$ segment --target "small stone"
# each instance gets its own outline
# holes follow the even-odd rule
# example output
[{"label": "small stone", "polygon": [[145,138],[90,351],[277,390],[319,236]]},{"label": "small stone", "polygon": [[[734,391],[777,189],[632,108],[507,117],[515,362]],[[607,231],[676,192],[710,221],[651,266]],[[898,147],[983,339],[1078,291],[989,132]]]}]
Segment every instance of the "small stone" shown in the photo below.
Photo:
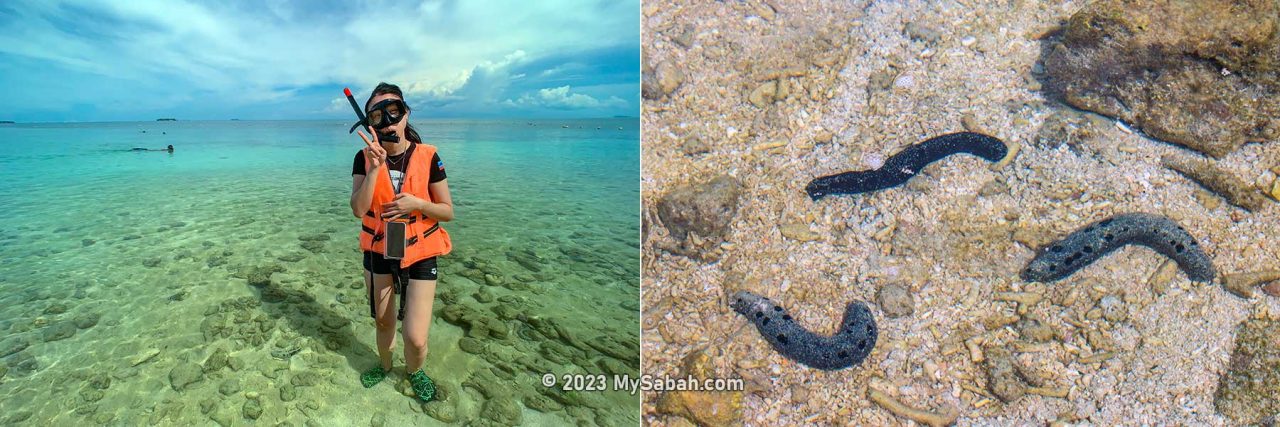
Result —
[{"label": "small stone", "polygon": [[111,384],[111,377],[104,373],[98,373],[89,379],[88,383],[90,387],[100,390],[104,390],[109,388]]},{"label": "small stone", "polygon": [[244,394],[246,398],[252,400],[256,400],[260,398],[260,393],[259,393],[255,391],[248,391]]},{"label": "small stone", "polygon": [[89,403],[96,402],[102,399],[105,395],[103,391],[98,389],[90,388],[85,388],[80,391],[80,396],[84,401]]},{"label": "small stone", "polygon": [[297,397],[297,390],[293,385],[289,384],[285,384],[280,387],[280,397],[281,401],[286,402],[294,401]]},{"label": "small stone", "polygon": [[761,84],[752,90],[748,95],[748,99],[751,104],[759,108],[764,108],[774,102],[778,87],[777,81],[771,80]]},{"label": "small stone", "polygon": [[[423,405],[424,412],[429,416],[441,422],[448,424],[455,423],[458,419],[455,406],[451,403],[433,401]],[[531,407],[531,409],[537,409]]]},{"label": "small stone", "polygon": [[213,398],[208,398],[200,401],[199,405],[201,413],[206,415],[216,407],[217,401]]},{"label": "small stone", "polygon": [[1118,322],[1127,318],[1127,307],[1119,298],[1109,295],[1100,299],[1099,306],[1103,311],[1103,317],[1111,322]]},{"label": "small stone", "polygon": [[1053,339],[1056,334],[1052,328],[1033,319],[1028,319],[1018,322],[1018,327],[1021,337],[1025,340],[1030,342],[1039,343],[1047,342]]},{"label": "small stone", "polygon": [[779,226],[779,232],[785,237],[794,240],[805,242],[817,240],[822,236],[812,231],[807,224],[793,223]]},{"label": "small stone", "polygon": [[967,36],[963,38],[962,38],[960,42],[962,46],[966,47],[970,47],[976,43],[976,38],[973,36]]},{"label": "small stone", "polygon": [[678,45],[686,49],[692,46],[693,40],[696,33],[696,27],[692,24],[687,24],[682,27],[680,31],[672,37],[672,41]]},{"label": "small stone", "polygon": [[685,83],[685,72],[670,61],[664,61],[664,63],[658,65],[654,72],[654,77],[658,79],[658,91],[662,92],[663,96],[671,95],[671,92],[675,92],[677,87],[680,87],[680,83]]},{"label": "small stone", "polygon": [[45,308],[43,312],[45,314],[61,314],[67,312],[67,307],[65,303],[61,302],[54,302]]},{"label": "small stone", "polygon": [[222,383],[219,387],[219,392],[225,396],[230,396],[237,393],[241,390],[239,379],[233,377],[225,380]]},{"label": "small stone", "polygon": [[988,379],[988,388],[1003,401],[1007,403],[1012,402],[1026,394],[1026,384],[1021,380],[1019,372],[1015,368],[1012,356],[1007,349],[1000,347],[988,347],[985,352],[986,359],[985,363]]},{"label": "small stone", "polygon": [[1001,194],[1005,194],[1009,192],[1009,186],[999,179],[998,179],[987,182],[979,191],[979,195],[985,197],[992,197]]},{"label": "small stone", "polygon": [[203,380],[203,372],[200,366],[190,362],[184,362],[171,369],[169,376],[172,388],[176,391],[182,391],[190,385]]},{"label": "small stone", "polygon": [[484,342],[474,338],[466,337],[459,340],[459,347],[465,352],[473,354],[484,354],[485,346]]},{"label": "small stone", "polygon": [[87,329],[96,325],[100,319],[100,315],[98,313],[90,312],[88,313],[83,313],[76,316],[72,321],[78,329]]},{"label": "small stone", "polygon": [[72,337],[76,333],[77,329],[73,323],[68,321],[63,321],[45,328],[42,335],[45,342],[49,342],[56,341]]},{"label": "small stone", "polygon": [[490,303],[494,301],[494,296],[491,291],[486,288],[480,288],[472,295],[476,300],[481,303]]},{"label": "small stone", "polygon": [[823,144],[830,143],[834,137],[833,133],[829,131],[823,130],[814,135],[814,142],[819,144]]},{"label": "small stone", "polygon": [[206,373],[220,370],[227,366],[228,358],[228,353],[226,349],[219,347],[205,361],[203,369]]},{"label": "small stone", "polygon": [[877,294],[877,302],[888,317],[899,318],[913,314],[913,298],[909,290],[903,285],[896,283],[890,283],[881,288]]},{"label": "small stone", "polygon": [[30,344],[24,337],[18,336],[14,336],[0,342],[0,358],[8,356],[27,348]]},{"label": "small stone", "polygon": [[291,383],[296,386],[313,386],[321,382],[319,375],[314,372],[308,371],[304,371],[296,374],[291,378]]},{"label": "small stone", "polygon": [[[690,232],[701,237],[704,245],[719,245],[727,232],[737,212],[740,198],[745,189],[739,180],[727,175],[721,175],[706,182],[676,187],[661,197],[657,203],[657,214],[662,223],[670,232],[671,236],[682,243],[688,242],[700,246],[689,238]],[[681,254],[701,259],[706,258],[706,252],[699,247],[680,249]]]},{"label": "small stone", "polygon": [[694,156],[706,153],[711,150],[710,146],[698,135],[694,134],[686,137],[681,145],[681,152],[687,156]]},{"label": "small stone", "polygon": [[261,416],[263,409],[260,401],[256,399],[250,399],[246,401],[242,407],[242,414],[245,419],[254,420],[258,419]]}]

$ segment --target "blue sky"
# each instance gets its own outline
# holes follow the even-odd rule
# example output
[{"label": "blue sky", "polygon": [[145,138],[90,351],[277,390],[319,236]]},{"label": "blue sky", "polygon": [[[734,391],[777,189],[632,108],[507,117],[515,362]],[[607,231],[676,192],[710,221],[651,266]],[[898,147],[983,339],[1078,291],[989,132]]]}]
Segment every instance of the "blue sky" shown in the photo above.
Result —
[{"label": "blue sky", "polygon": [[359,2],[262,0],[252,1],[54,1],[0,1],[0,120],[31,122],[150,120],[163,116],[183,119],[353,119],[341,88],[350,87],[362,104],[378,81],[401,85],[415,117],[494,117],[547,118],[639,116],[639,0],[619,1],[363,1]]}]

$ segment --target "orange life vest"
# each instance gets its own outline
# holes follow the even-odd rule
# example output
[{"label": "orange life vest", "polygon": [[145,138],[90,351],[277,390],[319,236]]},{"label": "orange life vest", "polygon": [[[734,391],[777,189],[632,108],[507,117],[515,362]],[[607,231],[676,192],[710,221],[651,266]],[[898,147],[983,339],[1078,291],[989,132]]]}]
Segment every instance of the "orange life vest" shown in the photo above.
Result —
[{"label": "orange life vest", "polygon": [[[401,219],[407,222],[405,236],[406,240],[404,257],[400,261],[401,268],[406,268],[421,260],[436,256],[448,254],[451,250],[451,241],[448,234],[436,220],[429,218],[419,211],[413,211],[411,215]],[[362,228],[359,238],[360,249],[386,255],[385,223],[381,218],[383,204],[393,201],[396,195],[384,163],[373,176],[376,181],[369,211],[362,218]],[[429,181],[431,162],[437,150],[434,146],[426,144],[416,144],[410,157],[400,191],[428,201],[432,201],[429,189]]]}]

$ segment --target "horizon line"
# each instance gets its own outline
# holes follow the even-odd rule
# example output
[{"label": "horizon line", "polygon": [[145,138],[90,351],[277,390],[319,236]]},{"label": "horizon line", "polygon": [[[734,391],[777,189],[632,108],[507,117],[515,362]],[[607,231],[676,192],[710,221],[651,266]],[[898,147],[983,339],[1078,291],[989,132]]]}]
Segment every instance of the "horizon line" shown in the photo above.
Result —
[{"label": "horizon line", "polygon": [[[145,120],[104,120],[82,121],[55,121],[39,122],[0,120],[0,125],[9,124],[66,124],[89,123],[158,123],[181,122],[225,122],[229,121],[260,122],[307,121],[319,121],[352,122],[352,120],[340,119],[241,119],[237,118],[219,119],[177,119],[171,120],[161,120],[157,119]],[[433,117],[414,119],[427,121],[446,120],[523,120],[536,121],[573,120],[631,119],[639,119],[639,116],[610,116],[606,117],[574,117],[552,118],[511,117],[507,118],[487,117]]]}]

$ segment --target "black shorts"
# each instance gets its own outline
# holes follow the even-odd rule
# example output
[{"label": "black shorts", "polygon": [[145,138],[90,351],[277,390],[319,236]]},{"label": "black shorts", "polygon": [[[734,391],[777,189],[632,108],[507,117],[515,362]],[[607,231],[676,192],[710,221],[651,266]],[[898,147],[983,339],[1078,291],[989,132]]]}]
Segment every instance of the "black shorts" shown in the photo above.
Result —
[{"label": "black shorts", "polygon": [[[393,268],[399,265],[399,260],[393,259],[386,259],[380,254],[374,252],[366,251],[364,253],[363,265],[365,269],[375,274],[393,274]],[[406,270],[408,278],[412,280],[437,280],[437,257],[431,257],[417,262],[413,264]]]}]

